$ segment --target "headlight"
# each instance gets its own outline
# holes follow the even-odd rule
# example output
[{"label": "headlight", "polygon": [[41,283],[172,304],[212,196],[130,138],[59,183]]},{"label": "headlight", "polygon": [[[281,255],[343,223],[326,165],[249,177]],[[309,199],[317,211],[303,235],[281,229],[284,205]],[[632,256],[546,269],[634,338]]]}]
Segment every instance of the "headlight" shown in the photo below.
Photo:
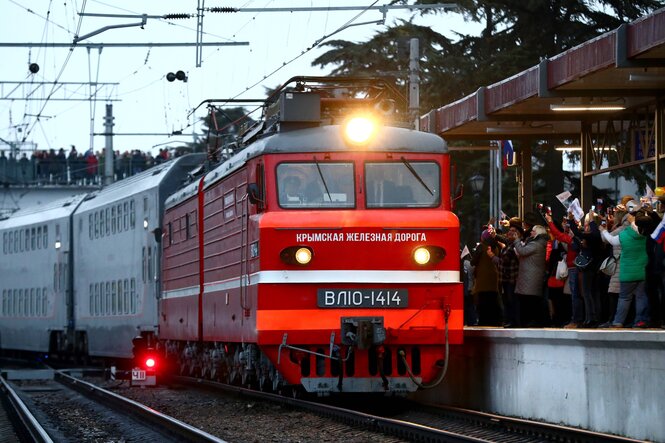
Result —
[{"label": "headlight", "polygon": [[312,257],[312,251],[307,248],[303,247],[298,249],[295,253],[295,259],[299,264],[304,265],[308,264],[311,261]]},{"label": "headlight", "polygon": [[430,262],[431,255],[428,249],[423,247],[419,247],[414,251],[413,256],[415,262],[420,265],[424,265]]},{"label": "headlight", "polygon": [[343,126],[343,131],[344,137],[349,143],[356,144],[364,144],[370,141],[377,131],[378,127],[378,123],[376,119],[365,116],[358,116],[349,119]]},{"label": "headlight", "polygon": [[446,255],[445,251],[442,247],[431,245],[417,247],[413,252],[413,259],[415,263],[422,266],[427,265],[433,265],[438,263],[444,259]]},{"label": "headlight", "polygon": [[288,265],[299,265],[303,266],[309,264],[313,257],[313,252],[311,248],[304,246],[291,246],[287,247],[280,252],[280,258],[282,262]]}]

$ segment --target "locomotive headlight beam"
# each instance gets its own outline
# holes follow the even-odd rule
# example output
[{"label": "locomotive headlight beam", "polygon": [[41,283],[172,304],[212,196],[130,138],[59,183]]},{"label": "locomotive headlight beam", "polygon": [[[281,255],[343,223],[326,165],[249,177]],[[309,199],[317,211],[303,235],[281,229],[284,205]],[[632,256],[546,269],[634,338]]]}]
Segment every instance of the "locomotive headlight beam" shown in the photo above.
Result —
[{"label": "locomotive headlight beam", "polygon": [[378,119],[366,115],[361,116],[350,117],[342,126],[342,129],[344,138],[349,144],[360,145],[368,143],[375,135],[378,130],[379,124]]},{"label": "locomotive headlight beam", "polygon": [[413,252],[412,256],[415,263],[421,266],[430,265],[434,265],[438,263],[444,259],[446,255],[446,251],[442,247],[433,245],[418,246]]},{"label": "locomotive headlight beam", "polygon": [[419,247],[414,251],[413,256],[415,262],[420,265],[424,265],[430,262],[431,256],[430,252],[427,248],[423,247]]},{"label": "locomotive headlight beam", "polygon": [[308,264],[311,261],[312,257],[312,251],[308,248],[303,247],[298,249],[295,253],[295,259],[299,264],[304,265]]},{"label": "locomotive headlight beam", "polygon": [[280,252],[280,258],[285,264],[292,265],[298,265],[303,266],[308,265],[311,261],[313,257],[313,251],[310,247],[304,246],[291,246],[284,249]]}]

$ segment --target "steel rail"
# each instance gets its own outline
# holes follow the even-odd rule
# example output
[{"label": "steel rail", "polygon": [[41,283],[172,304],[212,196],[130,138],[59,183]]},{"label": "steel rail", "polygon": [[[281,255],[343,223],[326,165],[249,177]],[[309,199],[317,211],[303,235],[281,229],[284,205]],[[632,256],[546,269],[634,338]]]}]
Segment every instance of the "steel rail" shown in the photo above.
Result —
[{"label": "steel rail", "polygon": [[0,388],[4,393],[8,403],[14,413],[15,413],[19,423],[17,423],[22,429],[15,429],[17,434],[28,434],[32,441],[42,443],[52,443],[53,441],[49,435],[44,429],[15,391],[6,381],[4,377],[0,376]]},{"label": "steel rail", "polygon": [[206,380],[180,376],[175,376],[174,381],[193,386],[201,386],[215,390],[220,390],[255,399],[274,402],[279,404],[307,410],[349,425],[406,439],[410,441],[462,443],[490,443],[491,441],[418,424],[388,418],[315,402],[223,384]]},{"label": "steel rail", "polygon": [[415,422],[410,418],[390,418],[355,410],[258,391],[195,378],[176,376],[174,381],[193,386],[199,386],[233,393],[251,398],[270,401],[314,412],[320,415],[337,420],[346,424],[406,439],[410,441],[437,442],[463,442],[536,441],[563,441],[571,443],[638,443],[635,439],[560,425],[497,415],[459,408],[421,403],[404,399],[407,411],[422,411],[436,418],[447,419],[450,423],[444,424],[456,430],[450,431]]},{"label": "steel rail", "polygon": [[67,386],[92,399],[112,408],[117,411],[135,418],[140,417],[146,424],[159,432],[171,437],[176,436],[186,442],[219,443],[225,443],[225,441],[195,427],[134,401],[67,374],[63,371],[55,371],[55,380]]}]

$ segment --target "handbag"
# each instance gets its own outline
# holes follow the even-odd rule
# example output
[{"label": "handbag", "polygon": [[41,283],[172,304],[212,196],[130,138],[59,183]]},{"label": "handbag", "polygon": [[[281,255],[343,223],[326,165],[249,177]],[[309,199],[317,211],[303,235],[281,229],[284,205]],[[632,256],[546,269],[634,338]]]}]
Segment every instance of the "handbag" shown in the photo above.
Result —
[{"label": "handbag", "polygon": [[579,269],[584,270],[588,268],[591,264],[593,261],[593,259],[581,253],[579,254],[578,254],[574,261],[575,264]]},{"label": "handbag", "polygon": [[605,274],[609,276],[613,276],[616,271],[617,262],[617,258],[615,256],[611,255],[604,259],[600,266],[599,270]]},{"label": "handbag", "polygon": [[555,276],[557,280],[564,280],[567,278],[568,274],[568,267],[566,262],[566,258],[564,256],[564,258],[560,260],[557,264]]},{"label": "handbag", "polygon": [[547,287],[550,288],[563,288],[565,285],[565,281],[562,279],[555,278],[555,276],[550,276],[547,281]]}]

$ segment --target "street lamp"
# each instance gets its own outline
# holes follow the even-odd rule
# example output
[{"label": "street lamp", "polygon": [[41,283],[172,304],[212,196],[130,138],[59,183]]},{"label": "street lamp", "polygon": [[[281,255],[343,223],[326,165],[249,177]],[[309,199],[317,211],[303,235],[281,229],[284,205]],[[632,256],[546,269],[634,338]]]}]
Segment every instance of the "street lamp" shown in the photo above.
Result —
[{"label": "street lamp", "polygon": [[475,242],[478,242],[480,237],[480,194],[483,190],[485,179],[482,175],[476,174],[469,178],[469,182],[474,196],[474,210],[475,214],[474,221],[474,227],[473,231],[475,236]]},{"label": "street lamp", "polygon": [[481,191],[482,192],[484,186],[485,178],[481,175],[477,174],[469,178],[471,189],[474,194],[475,195],[479,195]]}]

